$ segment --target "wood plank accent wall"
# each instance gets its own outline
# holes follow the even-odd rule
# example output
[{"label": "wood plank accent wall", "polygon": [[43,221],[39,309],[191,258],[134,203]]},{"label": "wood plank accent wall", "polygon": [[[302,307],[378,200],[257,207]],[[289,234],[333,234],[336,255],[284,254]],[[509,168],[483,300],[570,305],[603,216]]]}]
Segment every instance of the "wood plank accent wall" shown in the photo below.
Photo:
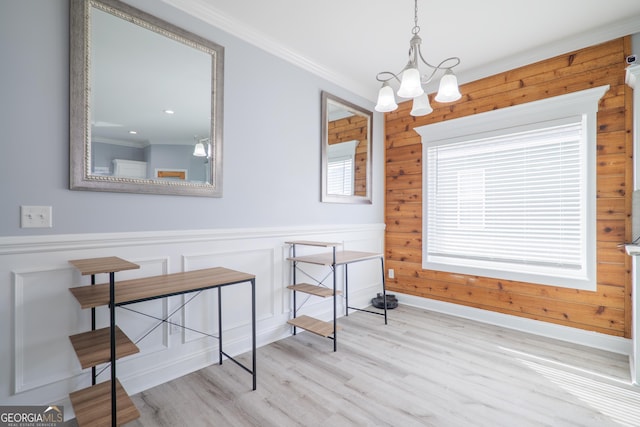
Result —
[{"label": "wood plank accent wall", "polygon": [[354,195],[359,196],[366,196],[367,159],[369,142],[368,141],[368,121],[366,117],[356,116],[355,115],[347,118],[331,121],[328,123],[327,136],[329,145],[356,140],[360,141],[357,146],[354,161]]},{"label": "wood plank accent wall", "polygon": [[[389,290],[618,336],[631,337],[631,261],[619,244],[631,239],[632,141],[632,89],[625,84],[625,57],[631,53],[629,37],[624,37],[466,84],[461,87],[462,99],[452,104],[442,104],[432,101],[433,113],[423,117],[410,117],[411,102],[401,103],[398,110],[385,115],[386,150],[385,251],[387,268],[395,270],[395,279],[388,279]],[[600,86],[610,84],[610,89],[600,101],[598,116],[597,155],[597,290],[593,292],[422,269],[422,149],[420,137],[413,129],[420,126]]]}]

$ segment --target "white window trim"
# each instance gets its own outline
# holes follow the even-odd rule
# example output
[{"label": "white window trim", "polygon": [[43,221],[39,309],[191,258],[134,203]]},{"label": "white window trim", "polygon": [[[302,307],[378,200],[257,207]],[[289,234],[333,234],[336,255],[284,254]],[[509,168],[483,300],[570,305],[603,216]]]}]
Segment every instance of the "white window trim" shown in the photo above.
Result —
[{"label": "white window trim", "polygon": [[587,196],[585,218],[585,239],[586,245],[584,267],[581,278],[542,275],[495,269],[458,266],[429,262],[427,258],[429,240],[426,231],[428,215],[427,206],[428,174],[423,170],[423,258],[422,267],[426,269],[481,276],[532,283],[593,291],[597,289],[596,265],[596,164],[597,114],[599,101],[609,89],[609,85],[599,87],[531,102],[419,127],[413,129],[420,135],[423,146],[423,169],[427,165],[427,149],[430,145],[447,142],[454,142],[477,137],[509,133],[509,128],[519,128],[532,124],[578,116],[582,116],[585,121],[586,134],[585,155],[587,166],[584,174]]}]

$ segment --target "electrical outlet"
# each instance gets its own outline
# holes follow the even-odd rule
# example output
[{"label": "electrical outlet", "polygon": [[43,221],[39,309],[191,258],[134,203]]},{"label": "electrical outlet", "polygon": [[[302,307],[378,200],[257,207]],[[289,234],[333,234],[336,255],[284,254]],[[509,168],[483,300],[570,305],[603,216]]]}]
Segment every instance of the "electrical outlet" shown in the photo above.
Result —
[{"label": "electrical outlet", "polygon": [[388,272],[388,276],[390,279],[394,279],[395,278],[395,274],[394,269],[389,269]]},{"label": "electrical outlet", "polygon": [[52,206],[21,206],[21,228],[52,228]]}]

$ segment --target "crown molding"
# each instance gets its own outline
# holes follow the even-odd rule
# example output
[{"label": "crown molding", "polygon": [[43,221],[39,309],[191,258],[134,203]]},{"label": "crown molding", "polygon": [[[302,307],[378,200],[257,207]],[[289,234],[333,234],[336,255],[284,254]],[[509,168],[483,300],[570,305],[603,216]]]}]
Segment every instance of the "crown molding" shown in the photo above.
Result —
[{"label": "crown molding", "polygon": [[[301,53],[289,49],[262,33],[226,15],[207,0],[161,0],[165,3],[205,22],[316,75],[369,100],[376,102],[377,90],[373,91],[371,84],[364,84],[344,74],[313,61]],[[456,73],[460,84],[467,83],[537,62],[624,36],[640,33],[640,15],[636,15],[587,31],[512,55],[507,56],[483,65],[476,66],[466,71],[462,70]],[[427,92],[431,93],[437,91],[437,81],[426,86]]]},{"label": "crown molding", "polygon": [[475,69],[457,73],[460,84],[474,81],[547,59],[625,36],[640,33],[640,15],[636,15],[601,27],[559,40],[500,59],[492,63],[477,67]]},{"label": "crown molding", "polygon": [[299,67],[367,99],[372,97],[371,88],[356,81],[341,73],[335,71],[313,61],[299,52],[289,49],[268,36],[221,12],[211,2],[204,0],[161,0],[165,3],[199,19],[273,55],[285,60]]}]

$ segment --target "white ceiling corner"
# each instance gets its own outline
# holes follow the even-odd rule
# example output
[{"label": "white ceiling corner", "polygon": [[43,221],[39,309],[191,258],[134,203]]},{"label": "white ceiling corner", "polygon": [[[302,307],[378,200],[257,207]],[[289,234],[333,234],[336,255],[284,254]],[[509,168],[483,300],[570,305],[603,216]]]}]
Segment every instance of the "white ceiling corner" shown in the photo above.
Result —
[{"label": "white ceiling corner", "polygon": [[161,0],[178,9],[243,40],[248,43],[266,51],[318,76],[336,84],[366,98],[370,98],[371,94],[369,88],[346,75],[335,71],[313,61],[302,53],[293,50],[262,32],[255,29],[217,9],[212,3],[205,0]]},{"label": "white ceiling corner", "polygon": [[[324,0],[320,2],[297,0],[161,0],[165,3],[374,102],[380,84],[375,78],[377,72],[385,70],[397,72],[405,65],[413,18],[413,0]],[[462,63],[455,69],[461,84],[626,35],[640,33],[640,0],[537,0],[533,1],[493,0],[458,0],[451,2],[419,0],[419,22],[425,55],[432,63],[448,56],[460,56]],[[430,93],[437,89],[435,83],[426,87]],[[447,21],[439,16],[453,17]]]}]

